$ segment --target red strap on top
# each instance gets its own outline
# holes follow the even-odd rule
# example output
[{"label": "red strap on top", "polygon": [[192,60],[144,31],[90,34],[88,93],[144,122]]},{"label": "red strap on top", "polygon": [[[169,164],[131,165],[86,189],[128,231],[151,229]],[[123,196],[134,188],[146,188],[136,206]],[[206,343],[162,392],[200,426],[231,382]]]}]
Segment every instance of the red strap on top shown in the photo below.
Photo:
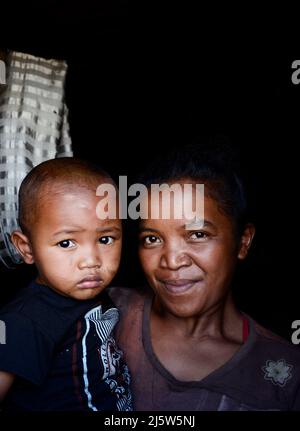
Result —
[{"label": "red strap on top", "polygon": [[244,315],[242,316],[243,322],[243,341],[244,343],[247,339],[249,335],[249,323],[246,317]]}]

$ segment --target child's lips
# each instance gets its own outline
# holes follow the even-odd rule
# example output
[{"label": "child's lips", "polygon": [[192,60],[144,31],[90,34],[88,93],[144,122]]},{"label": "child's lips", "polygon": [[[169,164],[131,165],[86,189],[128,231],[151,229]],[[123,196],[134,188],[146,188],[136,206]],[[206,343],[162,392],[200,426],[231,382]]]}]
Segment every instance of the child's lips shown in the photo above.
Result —
[{"label": "child's lips", "polygon": [[79,288],[84,289],[91,289],[99,287],[103,282],[103,281],[100,276],[95,276],[91,275],[93,276],[88,276],[82,279],[77,285]]}]

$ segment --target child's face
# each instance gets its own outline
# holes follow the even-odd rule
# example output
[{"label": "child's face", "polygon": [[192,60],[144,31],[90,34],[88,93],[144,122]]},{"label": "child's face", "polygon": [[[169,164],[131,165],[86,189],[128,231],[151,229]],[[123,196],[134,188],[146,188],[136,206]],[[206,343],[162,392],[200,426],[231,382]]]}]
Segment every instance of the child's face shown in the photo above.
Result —
[{"label": "child's face", "polygon": [[120,262],[122,235],[122,229],[120,220],[100,220],[96,214],[96,207],[99,199],[92,190],[74,188],[64,194],[49,196],[43,199],[42,205],[38,208],[38,220],[32,229],[31,236],[31,246],[33,258],[39,273],[37,281],[50,287],[63,295],[82,300],[90,299],[96,296],[111,282],[117,271]]},{"label": "child's face", "polygon": [[204,198],[204,215],[205,223],[203,227],[187,230],[188,220],[184,218],[178,219],[156,219],[142,220],[140,228],[140,237],[139,256],[143,270],[150,285],[156,294],[157,300],[171,313],[181,317],[193,317],[212,308],[220,302],[228,290],[237,260],[245,257],[252,238],[247,234],[238,245],[232,221],[220,211],[216,202],[208,197]]}]

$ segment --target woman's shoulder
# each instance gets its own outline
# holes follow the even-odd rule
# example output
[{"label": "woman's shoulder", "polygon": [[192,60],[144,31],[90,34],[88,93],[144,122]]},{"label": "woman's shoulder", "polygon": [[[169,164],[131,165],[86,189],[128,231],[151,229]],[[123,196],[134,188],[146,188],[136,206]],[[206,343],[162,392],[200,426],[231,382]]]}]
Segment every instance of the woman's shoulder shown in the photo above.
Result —
[{"label": "woman's shoulder", "polygon": [[256,335],[256,347],[260,346],[261,350],[266,354],[268,354],[273,357],[277,357],[279,361],[284,358],[287,360],[293,361],[299,370],[299,376],[300,374],[300,350],[298,346],[296,346],[286,339],[276,334],[263,326],[251,317],[247,316],[252,327]]},{"label": "woman's shoulder", "polygon": [[147,288],[132,288],[123,286],[121,287],[108,287],[107,292],[114,303],[120,310],[127,309],[128,306],[133,307],[139,307],[143,308],[145,300],[152,296],[151,290]]}]

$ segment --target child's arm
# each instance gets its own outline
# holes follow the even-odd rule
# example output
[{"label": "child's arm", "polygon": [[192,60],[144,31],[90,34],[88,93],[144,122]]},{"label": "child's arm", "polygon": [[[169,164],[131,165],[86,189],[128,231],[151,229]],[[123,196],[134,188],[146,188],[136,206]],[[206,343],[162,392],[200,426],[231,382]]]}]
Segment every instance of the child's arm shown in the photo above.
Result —
[{"label": "child's arm", "polygon": [[3,401],[8,391],[12,385],[14,381],[15,377],[14,375],[8,372],[0,371],[0,403]]}]

